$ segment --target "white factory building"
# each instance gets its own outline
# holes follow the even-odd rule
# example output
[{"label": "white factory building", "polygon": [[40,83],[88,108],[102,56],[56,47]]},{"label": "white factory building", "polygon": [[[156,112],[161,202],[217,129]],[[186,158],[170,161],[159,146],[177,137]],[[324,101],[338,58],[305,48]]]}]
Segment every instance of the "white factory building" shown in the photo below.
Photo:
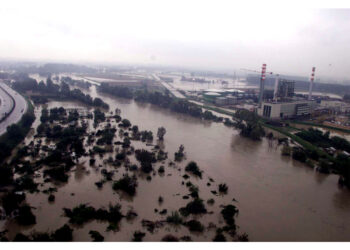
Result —
[{"label": "white factory building", "polygon": [[283,102],[263,102],[261,108],[258,108],[257,112],[260,116],[272,119],[285,119],[299,116],[303,116],[311,114],[316,105],[316,101],[299,100],[295,100],[297,101]]}]

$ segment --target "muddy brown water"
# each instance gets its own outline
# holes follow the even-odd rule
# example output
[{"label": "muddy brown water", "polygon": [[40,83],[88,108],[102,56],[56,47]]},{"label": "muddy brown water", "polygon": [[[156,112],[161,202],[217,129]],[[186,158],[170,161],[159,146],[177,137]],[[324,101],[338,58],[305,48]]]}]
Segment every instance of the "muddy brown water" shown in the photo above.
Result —
[{"label": "muddy brown water", "polygon": [[[122,220],[120,224],[120,230],[116,232],[106,232],[107,223],[92,221],[81,227],[74,227],[73,238],[77,241],[90,241],[89,230],[96,230],[103,234],[106,241],[130,241],[135,230],[146,232],[145,241],[158,241],[165,235],[170,233],[180,237],[189,234],[194,241],[211,241],[215,234],[215,229],[207,230],[201,234],[190,233],[187,228],[166,225],[152,234],[141,226],[141,219],[156,220],[166,219],[166,215],[162,216],[154,212],[155,207],[160,210],[166,208],[169,214],[189,202],[181,197],[189,192],[186,187],[181,185],[184,165],[190,160],[195,160],[204,172],[202,181],[191,176],[190,180],[200,188],[200,197],[204,199],[215,198],[215,205],[206,207],[215,213],[199,217],[200,221],[207,226],[211,222],[219,226],[224,226],[220,213],[220,204],[235,204],[239,209],[239,215],[236,220],[240,233],[247,232],[251,241],[348,241],[350,237],[350,192],[337,186],[338,176],[321,174],[290,158],[281,156],[280,149],[277,145],[270,146],[266,139],[256,142],[239,136],[238,131],[218,123],[204,122],[188,116],[174,113],[154,106],[136,103],[130,100],[120,99],[96,93],[95,87],[91,87],[91,95],[101,97],[113,110],[117,107],[122,110],[122,117],[128,119],[142,130],[151,130],[155,136],[158,127],[163,126],[167,129],[164,142],[165,150],[171,160],[180,145],[184,144],[187,160],[173,168],[165,164],[165,176],[154,175],[149,183],[144,176],[140,176],[136,196],[131,198],[112,190],[112,183],[106,183],[100,191],[94,184],[101,179],[101,173],[88,165],[89,157],[80,159],[80,163],[70,175],[69,183],[59,186],[55,203],[48,203],[46,194],[27,194],[27,203],[36,208],[33,211],[37,219],[37,224],[33,227],[20,227],[11,221],[1,221],[2,229],[8,229],[10,238],[20,231],[27,233],[34,231],[53,231],[67,222],[69,218],[63,217],[63,207],[71,208],[82,203],[88,203],[96,208],[117,202],[121,204],[125,214],[131,207],[138,213],[138,217],[132,221]],[[223,196],[213,196],[210,191],[216,189],[218,184],[224,182],[229,186],[228,194]],[[50,102],[48,107],[80,107],[74,102]],[[115,175],[115,180],[125,172],[122,166]],[[215,182],[208,188],[208,177],[214,178]],[[135,148],[146,147],[139,142],[133,142]],[[158,205],[158,198],[161,194],[164,198],[163,204]],[[54,185],[45,183],[44,189]],[[40,118],[40,108],[35,111]],[[231,202],[234,197],[238,202]],[[155,169],[162,165],[157,163]],[[114,169],[106,165],[109,170]],[[98,160],[96,165],[103,161]],[[38,125],[36,120],[34,127]],[[28,142],[32,139],[27,137]]]}]

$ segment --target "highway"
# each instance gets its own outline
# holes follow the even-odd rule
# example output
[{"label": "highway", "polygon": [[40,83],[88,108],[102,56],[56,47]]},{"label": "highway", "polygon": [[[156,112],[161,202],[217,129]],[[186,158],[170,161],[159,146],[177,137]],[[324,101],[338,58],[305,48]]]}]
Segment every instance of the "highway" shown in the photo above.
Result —
[{"label": "highway", "polygon": [[13,98],[12,100],[11,96],[6,93],[6,88],[4,92],[0,85],[0,122],[3,118],[4,120],[5,115],[10,113],[14,105]]},{"label": "highway", "polygon": [[169,84],[161,80],[156,74],[152,74],[153,78],[158,81],[166,88],[176,97],[181,99],[185,99],[186,97],[183,95],[177,90]]},{"label": "highway", "polygon": [[[27,103],[23,96],[22,96],[15,91],[3,82],[0,82],[0,97],[1,101],[0,108],[0,121],[4,114],[5,112],[9,112],[14,104],[15,106],[12,112],[5,120],[0,123],[0,135],[1,135],[6,132],[6,129],[8,126],[18,122],[26,111],[27,109]],[[12,97],[15,101],[15,103],[13,103]]]}]

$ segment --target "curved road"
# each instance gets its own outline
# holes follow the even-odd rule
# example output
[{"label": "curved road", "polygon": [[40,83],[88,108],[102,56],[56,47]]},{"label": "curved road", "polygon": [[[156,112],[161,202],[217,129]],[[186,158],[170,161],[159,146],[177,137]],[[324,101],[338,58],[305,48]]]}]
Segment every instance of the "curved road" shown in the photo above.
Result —
[{"label": "curved road", "polygon": [[11,114],[3,121],[0,124],[0,135],[1,135],[6,132],[6,129],[8,126],[18,122],[26,111],[27,109],[27,103],[25,99],[19,94],[3,82],[0,82],[0,97],[1,101],[0,108],[0,119],[4,116],[4,112],[8,112],[10,111],[13,104],[13,100],[11,99],[9,95],[11,95],[15,101],[15,107]]}]

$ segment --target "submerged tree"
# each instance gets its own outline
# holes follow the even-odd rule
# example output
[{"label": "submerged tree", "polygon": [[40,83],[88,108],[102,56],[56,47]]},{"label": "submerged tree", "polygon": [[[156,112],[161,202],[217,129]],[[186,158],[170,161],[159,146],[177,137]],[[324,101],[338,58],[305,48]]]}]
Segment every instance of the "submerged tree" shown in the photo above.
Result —
[{"label": "submerged tree", "polygon": [[185,149],[183,145],[180,145],[178,152],[175,152],[175,161],[180,161],[184,158],[185,154],[184,153],[184,149]]},{"label": "submerged tree", "polygon": [[166,135],[166,129],[163,127],[159,127],[161,128],[158,128],[157,136],[159,140],[163,140],[164,138],[165,133]]}]

